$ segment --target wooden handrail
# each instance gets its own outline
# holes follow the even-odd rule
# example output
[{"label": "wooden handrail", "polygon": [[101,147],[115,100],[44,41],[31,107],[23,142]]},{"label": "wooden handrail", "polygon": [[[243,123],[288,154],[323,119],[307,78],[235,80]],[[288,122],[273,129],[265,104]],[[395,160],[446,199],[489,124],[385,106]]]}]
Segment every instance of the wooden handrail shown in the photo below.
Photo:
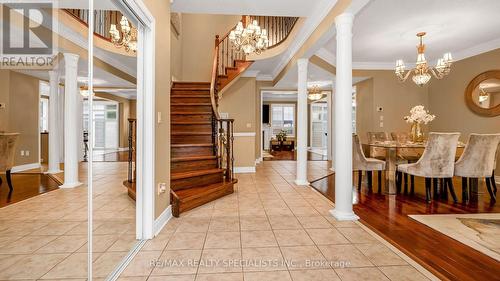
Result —
[{"label": "wooden handrail", "polygon": [[[211,81],[210,86],[210,94],[212,109],[214,115],[216,120],[220,120],[220,115],[218,111],[217,92],[217,88],[218,66],[218,58],[219,46],[220,45],[216,44],[214,52],[212,71]],[[217,36],[216,41],[218,38]]]}]

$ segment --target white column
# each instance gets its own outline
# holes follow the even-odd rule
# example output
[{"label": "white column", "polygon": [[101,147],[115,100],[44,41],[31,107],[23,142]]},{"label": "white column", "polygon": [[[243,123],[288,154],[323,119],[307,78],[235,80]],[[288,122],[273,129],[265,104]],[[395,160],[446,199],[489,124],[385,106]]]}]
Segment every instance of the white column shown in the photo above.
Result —
[{"label": "white column", "polygon": [[329,111],[329,117],[331,121],[329,124],[329,129],[331,133],[329,140],[330,147],[331,149],[329,153],[329,157],[331,157],[331,164],[332,164],[330,168],[331,171],[335,171],[335,121],[334,123],[335,117],[335,90],[334,83],[332,83],[332,89],[330,96],[328,97],[330,113]]},{"label": "white column", "polygon": [[336,73],[336,88],[334,104],[335,110],[335,131],[334,135],[335,141],[335,207],[331,212],[334,217],[339,220],[356,220],[360,218],[353,213],[353,195],[352,172],[352,72],[352,26],[354,16],[348,12],[335,17],[337,46],[336,55],[337,64]]},{"label": "white column", "polygon": [[59,74],[57,70],[52,70],[54,71],[49,71],[49,82],[50,86],[49,107],[49,154],[48,169],[47,173],[55,174],[61,172],[60,167],[60,155],[59,151],[60,147],[59,142],[60,135],[59,126],[58,121],[59,123]]},{"label": "white column", "polygon": [[60,188],[73,188],[82,184],[78,181],[78,154],[80,146],[78,142],[79,138],[78,123],[82,121],[78,119],[78,110],[79,92],[77,86],[77,73],[79,56],[75,54],[64,53],[65,71],[65,86],[64,131],[64,139],[65,143],[64,148],[64,183]]},{"label": "white column", "polygon": [[307,106],[308,108],[307,97],[307,81],[308,59],[301,58],[297,60],[298,70],[298,87],[297,110],[297,164],[295,184],[303,186],[309,185],[307,178],[307,147],[308,113]]}]

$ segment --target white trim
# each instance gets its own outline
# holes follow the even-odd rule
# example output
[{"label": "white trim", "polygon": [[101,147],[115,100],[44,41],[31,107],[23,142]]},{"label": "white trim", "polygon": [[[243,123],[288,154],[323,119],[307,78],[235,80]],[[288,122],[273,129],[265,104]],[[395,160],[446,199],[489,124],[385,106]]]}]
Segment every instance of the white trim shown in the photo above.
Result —
[{"label": "white trim", "polygon": [[256,171],[256,167],[254,166],[248,166],[246,167],[234,167],[234,173],[255,173]]},{"label": "white trim", "polygon": [[295,180],[294,183],[299,186],[305,186],[305,187],[309,186],[310,183],[307,181]]},{"label": "white trim", "polygon": [[126,256],[122,259],[118,267],[111,273],[107,276],[106,281],[113,281],[117,280],[130,263],[143,247],[147,241],[148,240],[140,240],[136,242],[136,243]]},{"label": "white trim", "polygon": [[495,182],[498,184],[500,184],[500,176],[495,176]]},{"label": "white trim", "polygon": [[273,77],[272,75],[258,74],[256,78],[256,81],[273,81]]},{"label": "white trim", "polygon": [[154,224],[154,229],[153,231],[154,233],[155,238],[172,217],[172,212],[171,205],[169,205],[155,221]]},{"label": "white trim", "polygon": [[340,221],[355,221],[359,220],[359,218],[354,212],[348,213],[342,213],[335,209],[333,209],[329,211],[331,215],[335,218]]},{"label": "white trim", "polygon": [[41,167],[40,163],[32,163],[28,164],[25,164],[12,167],[11,172],[14,173],[20,172],[33,169],[36,169]]},{"label": "white trim", "polygon": [[263,161],[263,157],[260,157],[255,160],[255,165],[259,164]]},{"label": "white trim", "polygon": [[256,135],[256,133],[254,132],[237,132],[232,134],[234,135],[232,136],[237,137],[255,137]]},{"label": "white trim", "polygon": [[127,151],[130,149],[127,147],[120,147],[119,146],[118,151],[123,152],[123,151]]},{"label": "white trim", "polygon": [[241,75],[241,77],[247,77],[256,78],[258,75],[260,71],[258,70],[248,70],[244,71]]}]

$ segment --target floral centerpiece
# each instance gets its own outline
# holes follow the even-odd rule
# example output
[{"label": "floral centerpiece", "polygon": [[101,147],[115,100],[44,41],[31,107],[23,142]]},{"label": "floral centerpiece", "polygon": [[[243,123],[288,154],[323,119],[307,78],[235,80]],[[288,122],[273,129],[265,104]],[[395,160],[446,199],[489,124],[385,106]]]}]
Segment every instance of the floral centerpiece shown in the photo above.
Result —
[{"label": "floral centerpiece", "polygon": [[429,111],[425,109],[424,105],[418,105],[413,107],[410,111],[410,115],[404,117],[405,122],[412,124],[411,131],[411,138],[413,142],[423,142],[424,136],[421,124],[427,124],[434,120],[436,116],[429,113]]},{"label": "floral centerpiece", "polygon": [[282,130],[276,135],[276,136],[279,142],[280,141],[286,141],[286,135],[287,137],[286,131]]}]

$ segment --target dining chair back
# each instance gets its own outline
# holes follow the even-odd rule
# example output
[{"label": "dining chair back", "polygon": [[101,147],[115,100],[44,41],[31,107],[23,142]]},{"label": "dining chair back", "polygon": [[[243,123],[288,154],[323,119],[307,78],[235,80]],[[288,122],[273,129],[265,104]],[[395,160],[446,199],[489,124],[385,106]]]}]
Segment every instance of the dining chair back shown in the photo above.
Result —
[{"label": "dining chair back", "polygon": [[[10,190],[12,190],[11,171],[14,165],[14,160],[17,142],[20,133],[0,133],[0,172],[5,172],[6,174],[7,182],[9,186]],[[0,179],[0,185],[2,182],[0,177]]]},{"label": "dining chair back", "polygon": [[392,139],[400,143],[406,143],[410,141],[411,139],[411,137],[409,133],[407,132],[391,132],[391,135]]},{"label": "dining chair back", "polygon": [[385,161],[373,158],[367,158],[364,153],[358,135],[353,135],[353,171],[358,171],[358,189],[362,188],[361,187],[362,175],[361,171],[367,171],[368,182],[368,186],[371,190],[372,184],[372,171],[378,171],[378,177],[379,193],[381,190],[381,171],[385,170]]}]

